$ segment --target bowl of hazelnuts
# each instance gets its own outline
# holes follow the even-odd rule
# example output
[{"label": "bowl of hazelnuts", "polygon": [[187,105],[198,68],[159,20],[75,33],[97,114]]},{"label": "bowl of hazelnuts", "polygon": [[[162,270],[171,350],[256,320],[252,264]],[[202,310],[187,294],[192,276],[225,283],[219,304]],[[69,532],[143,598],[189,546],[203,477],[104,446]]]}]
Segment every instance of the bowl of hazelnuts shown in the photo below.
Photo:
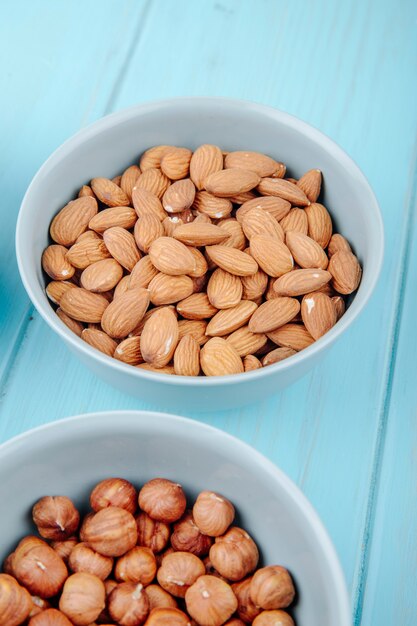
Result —
[{"label": "bowl of hazelnuts", "polygon": [[297,487],[273,464],[249,446],[217,429],[176,416],[143,412],[111,412],[73,417],[28,432],[0,446],[0,500],[8,505],[0,519],[0,625],[5,626],[88,626],[94,624],[130,626],[246,626],[350,626],[350,609],[343,575],[333,546],[319,518]]}]

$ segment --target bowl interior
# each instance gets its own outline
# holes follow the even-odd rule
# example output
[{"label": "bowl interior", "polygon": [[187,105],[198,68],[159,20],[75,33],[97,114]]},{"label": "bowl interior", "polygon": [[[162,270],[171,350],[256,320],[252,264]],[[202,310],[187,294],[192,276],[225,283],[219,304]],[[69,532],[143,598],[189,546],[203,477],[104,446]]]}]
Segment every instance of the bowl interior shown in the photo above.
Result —
[{"label": "bowl interior", "polygon": [[203,488],[218,491],[231,499],[238,510],[238,523],[251,533],[259,546],[264,564],[280,563],[288,567],[296,580],[298,599],[294,612],[298,626],[344,626],[349,624],[349,612],[343,578],[331,544],[314,511],[293,483],[256,451],[225,433],[190,420],[154,413],[134,413],[124,412],[91,415],[62,421],[25,434],[0,447],[0,501],[7,504],[7,514],[0,516],[1,560],[9,553],[22,536],[34,531],[30,521],[30,509],[34,502],[44,495],[67,495],[85,510],[89,492],[96,482],[108,476],[120,476],[132,480],[138,487],[151,477],[162,476],[182,483],[191,499]]},{"label": "bowl interior", "polygon": [[[228,99],[199,98],[174,100],[143,105],[106,117],[78,134],[58,149],[41,169],[30,187],[22,205],[17,234],[17,253],[23,281],[37,308],[46,319],[55,318],[44,292],[45,283],[40,261],[42,252],[48,243],[49,222],[60,208],[77,195],[78,188],[96,176],[113,177],[138,160],[138,156],[148,147],[162,143],[186,146],[194,148],[203,143],[216,143],[226,150],[247,149],[258,150],[285,162],[291,175],[299,176],[310,168],[320,168],[324,174],[324,203],[332,214],[335,230],[343,233],[351,243],[364,268],[362,282],[350,308],[337,326],[346,326],[368,298],[377,277],[381,261],[383,240],[379,211],[373,193],[360,171],[347,155],[324,135],[297,119],[268,107]],[[65,329],[65,334],[69,337],[70,331]]]}]

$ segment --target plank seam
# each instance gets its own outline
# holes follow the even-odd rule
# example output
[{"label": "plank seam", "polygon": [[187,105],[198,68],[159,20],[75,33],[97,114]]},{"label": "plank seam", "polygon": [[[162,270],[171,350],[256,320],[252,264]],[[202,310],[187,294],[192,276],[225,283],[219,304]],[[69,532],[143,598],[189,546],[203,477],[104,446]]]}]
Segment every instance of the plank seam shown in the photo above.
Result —
[{"label": "plank seam", "polygon": [[354,625],[360,626],[365,602],[366,586],[370,560],[373,536],[381,477],[381,471],[383,463],[388,423],[390,411],[394,376],[396,367],[399,337],[404,311],[404,297],[408,276],[413,234],[412,224],[417,206],[417,140],[414,147],[414,155],[412,161],[412,174],[407,207],[402,248],[404,252],[400,267],[396,299],[397,304],[392,323],[389,355],[385,389],[376,440],[369,495],[364,526],[361,556],[358,570],[356,590],[353,607]]},{"label": "plank seam", "polygon": [[30,302],[27,310],[20,325],[12,350],[11,350],[4,367],[2,375],[0,378],[0,403],[6,392],[7,385],[14,367],[14,365],[21,347],[26,336],[30,323],[33,319],[34,315],[34,308]]}]

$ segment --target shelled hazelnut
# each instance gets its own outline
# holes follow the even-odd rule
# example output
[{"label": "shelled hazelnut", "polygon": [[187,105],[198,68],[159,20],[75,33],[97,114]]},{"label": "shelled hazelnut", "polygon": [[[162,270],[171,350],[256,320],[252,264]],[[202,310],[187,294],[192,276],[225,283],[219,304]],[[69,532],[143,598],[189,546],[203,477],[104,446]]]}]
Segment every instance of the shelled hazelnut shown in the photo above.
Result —
[{"label": "shelled hazelnut", "polygon": [[78,572],[83,572],[92,574],[104,581],[110,574],[113,568],[113,558],[102,555],[95,551],[86,544],[84,543],[78,543],[72,550],[68,559],[68,565],[70,570],[75,573]]},{"label": "shelled hazelnut", "polygon": [[231,585],[232,589],[238,601],[238,607],[237,612],[239,617],[246,623],[252,623],[255,618],[262,610],[255,605],[250,596],[250,589],[252,577],[250,577]]},{"label": "shelled hazelnut", "polygon": [[193,508],[194,521],[201,532],[212,537],[217,537],[223,535],[232,523],[235,516],[235,511],[231,502],[222,496],[214,492],[208,491],[203,491],[198,496]]},{"label": "shelled hazelnut", "polygon": [[187,591],[185,595],[186,608],[189,614],[202,626],[220,626],[231,617],[238,607],[238,601],[230,585],[216,577],[204,575],[199,577],[196,581]]},{"label": "shelled hazelnut", "polygon": [[32,605],[31,610],[29,616],[30,618],[35,616],[40,613],[50,608],[52,608],[51,607],[50,603],[46,600],[37,596],[31,596]]},{"label": "shelled hazelnut", "polygon": [[203,534],[198,527],[195,522],[191,511],[187,511],[181,519],[173,525],[173,532],[170,539],[172,547],[177,551],[183,551],[190,552],[199,557],[207,555],[214,540],[206,534]]},{"label": "shelled hazelnut", "polygon": [[72,501],[68,498],[64,496],[47,496],[40,499],[34,506],[32,510],[32,516],[39,533],[43,538],[56,541],[61,541],[67,539],[77,532],[80,520],[80,516]]},{"label": "shelled hazelnut", "polygon": [[291,577],[288,572],[284,567],[272,565],[262,568],[257,571],[252,578],[250,585],[250,596],[255,606],[268,610],[279,609],[288,607],[294,601],[295,591]]},{"label": "shelled hazelnut", "polygon": [[72,626],[72,622],[60,611],[56,609],[52,608],[38,614],[30,619],[28,626]]},{"label": "shelled hazelnut", "polygon": [[108,607],[110,615],[115,621],[123,626],[136,626],[144,623],[149,612],[149,600],[143,589],[143,585],[133,583],[125,582],[118,585],[111,593],[108,600]]},{"label": "shelled hazelnut", "polygon": [[26,588],[32,595],[36,595],[42,598],[49,598],[54,596],[59,593],[67,577],[68,573],[67,569],[63,561],[53,549],[44,541],[34,536],[28,536],[21,541],[14,552],[12,560],[12,567],[14,575],[18,582]]},{"label": "shelled hazelnut", "polygon": [[178,484],[163,478],[156,478],[147,482],[142,488],[139,493],[139,507],[148,514],[152,519],[164,522],[168,524],[176,521],[180,519],[184,513],[186,508],[186,499],[182,487]]},{"label": "shelled hazelnut", "polygon": [[135,546],[137,541],[137,529],[135,519],[131,513],[121,508],[111,506],[95,513],[88,521],[83,529],[82,539],[87,543],[96,551],[105,556],[119,557]]},{"label": "shelled hazelnut", "polygon": [[156,608],[177,608],[178,604],[176,600],[173,596],[156,584],[149,584],[144,590],[149,600],[150,611]]},{"label": "shelled hazelnut", "polygon": [[145,626],[192,626],[189,617],[182,611],[176,608],[155,608],[150,611],[149,616],[145,622]]},{"label": "shelled hazelnut", "polygon": [[217,537],[209,553],[210,560],[215,569],[224,577],[232,581],[238,581],[256,569],[259,557],[258,549],[255,543],[246,531],[237,527],[231,527],[222,537]]},{"label": "shelled hazelnut", "polygon": [[112,506],[125,509],[134,515],[137,507],[137,492],[133,484],[126,480],[121,478],[110,478],[104,480],[97,484],[91,493],[90,498],[90,504],[92,509],[96,512],[109,506]]},{"label": "shelled hazelnut", "polygon": [[62,541],[52,541],[50,545],[59,556],[63,559],[66,564],[73,549],[78,543],[78,537],[74,536]]},{"label": "shelled hazelnut", "polygon": [[81,572],[70,575],[65,582],[59,602],[59,610],[64,613],[75,626],[87,626],[95,621],[105,607],[105,588],[103,583],[98,577],[88,573]]},{"label": "shelled hazelnut", "polygon": [[170,526],[162,521],[157,521],[153,519],[145,512],[141,512],[136,516],[136,520],[138,535],[138,544],[151,549],[155,553],[159,553],[167,546],[170,536]]},{"label": "shelled hazelnut", "polygon": [[19,585],[15,579],[7,574],[0,574],[0,624],[7,624],[7,626],[19,626],[23,621],[27,619],[31,610],[32,606],[31,596],[26,589]]},{"label": "shelled hazelnut", "polygon": [[161,587],[176,597],[184,598],[187,590],[199,577],[205,574],[205,567],[201,560],[193,554],[186,552],[174,552],[164,558],[157,573],[157,580]]},{"label": "shelled hazelnut", "polygon": [[253,621],[253,626],[294,626],[294,622],[290,615],[287,612],[279,610],[262,611],[262,613]]},{"label": "shelled hazelnut", "polygon": [[157,569],[156,559],[153,553],[149,548],[136,546],[127,552],[117,560],[115,567],[114,574],[117,581],[124,582],[140,583],[145,586],[151,583],[155,577]]}]

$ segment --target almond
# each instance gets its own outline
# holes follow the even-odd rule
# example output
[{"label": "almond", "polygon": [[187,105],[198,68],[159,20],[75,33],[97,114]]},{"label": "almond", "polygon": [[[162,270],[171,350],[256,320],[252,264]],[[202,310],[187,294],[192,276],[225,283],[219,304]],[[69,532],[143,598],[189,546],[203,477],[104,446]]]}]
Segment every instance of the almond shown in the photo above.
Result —
[{"label": "almond", "polygon": [[294,231],[289,231],[285,238],[286,244],[297,264],[302,268],[315,268],[326,269],[329,261],[325,252],[321,246],[313,239],[302,233]]},{"label": "almond", "polygon": [[219,219],[227,217],[231,214],[233,207],[232,203],[229,199],[217,197],[205,191],[200,191],[196,193],[193,205],[194,209],[214,219]]},{"label": "almond", "polygon": [[61,298],[60,305],[61,310],[76,321],[97,323],[101,322],[102,316],[109,304],[107,299],[102,295],[93,293],[83,288],[79,287],[66,291]]},{"label": "almond", "polygon": [[268,338],[281,347],[286,347],[291,348],[297,352],[306,348],[314,342],[314,339],[307,330],[303,324],[288,323],[268,333]]},{"label": "almond", "polygon": [[121,179],[122,176],[121,175],[117,175],[111,179],[112,182],[119,187],[120,187]]},{"label": "almond", "polygon": [[86,231],[89,223],[92,218],[98,211],[98,207],[96,199],[90,196],[84,196],[72,201],[71,201],[63,208],[59,212],[52,221],[50,228],[50,234],[53,241],[64,246],[69,246],[74,244],[79,235]]},{"label": "almond", "polygon": [[176,315],[176,310],[174,306],[171,305],[167,306],[163,305],[161,306],[157,306],[152,308],[147,311],[135,329],[129,333],[129,337],[140,336],[143,330],[143,328],[148,319],[157,311],[163,308],[168,308],[172,310]]},{"label": "almond", "polygon": [[89,238],[75,243],[67,252],[67,260],[75,267],[79,269],[84,269],[93,263],[110,257],[110,254],[103,240],[99,238]]},{"label": "almond", "polygon": [[250,276],[242,277],[241,281],[242,283],[243,289],[242,300],[254,300],[262,296],[265,292],[267,288],[268,284],[268,277],[260,268],[256,273]]},{"label": "almond", "polygon": [[164,209],[169,213],[179,213],[191,207],[194,201],[195,195],[195,187],[190,179],[182,179],[184,180],[179,180],[170,185],[163,195],[162,202]]},{"label": "almond", "polygon": [[62,295],[67,291],[77,286],[73,283],[68,281],[58,280],[60,281],[51,281],[46,287],[46,293],[49,299],[55,304],[59,305]]},{"label": "almond", "polygon": [[80,338],[83,330],[84,330],[84,326],[79,322],[75,320],[69,316],[59,307],[56,311],[57,315],[64,324],[74,333]]},{"label": "almond", "polygon": [[101,240],[101,236],[95,232],[91,230],[87,230],[78,237],[75,243],[80,243],[78,242],[84,241],[88,239]]},{"label": "almond", "polygon": [[229,335],[226,340],[228,344],[232,345],[239,355],[242,357],[258,352],[267,342],[267,335],[260,333],[252,333],[247,325],[238,329]]},{"label": "almond", "polygon": [[279,297],[265,302],[255,311],[250,320],[248,326],[249,330],[254,333],[267,333],[291,321],[296,316],[300,309],[300,304],[297,299],[286,297]]},{"label": "almond", "polygon": [[187,274],[196,270],[196,263],[193,255],[187,247],[182,243],[170,237],[163,236],[153,241],[149,249],[149,256],[153,264],[159,271],[173,276]]},{"label": "almond", "polygon": [[286,166],[285,164],[281,162],[277,162],[277,167],[276,171],[272,174],[273,177],[280,178],[284,178],[286,174]]},{"label": "almond", "polygon": [[255,172],[259,177],[266,177],[273,176],[275,172],[279,169],[279,165],[275,160],[268,156],[258,152],[240,151],[228,153],[224,160],[225,168],[239,168]]},{"label": "almond", "polygon": [[317,340],[332,328],[335,324],[337,320],[336,308],[330,297],[323,293],[318,292],[308,294],[304,296],[301,305],[301,313],[303,322],[306,328],[313,338]]},{"label": "almond", "polygon": [[297,206],[306,206],[310,204],[310,202],[304,192],[295,184],[286,180],[278,178],[263,178],[257,187],[257,189],[262,195],[277,196]]},{"label": "almond", "polygon": [[173,365],[167,365],[163,367],[158,368],[154,366],[147,363],[143,363],[136,366],[140,369],[142,369],[155,372],[159,374],[163,374],[174,375],[175,371]]},{"label": "almond", "polygon": [[328,271],[319,269],[298,269],[285,274],[276,280],[273,288],[279,296],[299,296],[314,291],[318,290],[331,280],[331,275]]},{"label": "almond", "polygon": [[178,226],[182,225],[184,223],[181,218],[177,217],[178,216],[169,217],[167,216],[163,221],[162,223],[164,228],[165,236],[169,237],[173,237],[174,232]]},{"label": "almond", "polygon": [[216,145],[205,144],[198,147],[193,154],[190,163],[190,177],[198,190],[204,189],[205,184],[205,180],[212,174],[223,169],[223,155],[221,150]]},{"label": "almond", "polygon": [[162,221],[166,218],[166,213],[159,198],[155,194],[148,190],[135,186],[132,192],[132,202],[136,213],[138,217],[141,217],[148,214],[154,215]]},{"label": "almond", "polygon": [[326,208],[322,204],[314,203],[305,209],[308,221],[308,235],[318,243],[322,248],[326,248],[328,245],[332,235],[332,220]]},{"label": "almond", "polygon": [[179,275],[177,276],[160,273],[149,283],[148,290],[149,288],[151,302],[155,305],[163,305],[175,303],[188,297],[193,293],[193,282],[190,277],[183,275]]},{"label": "almond", "polygon": [[111,337],[116,338],[125,338],[139,323],[145,314],[149,304],[149,294],[148,290],[141,288],[134,288],[128,290],[110,303],[105,311],[101,320],[102,329]]},{"label": "almond", "polygon": [[278,221],[270,214],[264,210],[255,208],[245,213],[241,223],[243,231],[246,237],[250,240],[256,235],[266,235],[271,237],[275,237],[282,242],[284,241],[284,232]]},{"label": "almond", "polygon": [[116,286],[114,290],[113,297],[113,299],[115,299],[127,292],[130,287],[130,276],[126,274],[119,282]]},{"label": "almond", "polygon": [[145,324],[140,339],[140,343],[143,359],[154,367],[163,367],[168,364],[173,356],[179,340],[179,332],[177,318],[170,308],[162,308],[153,314]]},{"label": "almond", "polygon": [[344,300],[342,296],[339,295],[331,297],[331,299],[334,305],[336,311],[336,315],[337,321],[344,315],[346,309],[346,305]]},{"label": "almond", "polygon": [[191,149],[177,147],[169,148],[162,154],[162,158],[160,164],[160,168],[165,175],[172,180],[178,180],[187,177],[189,174],[190,162],[192,155]]},{"label": "almond", "polygon": [[206,293],[195,293],[187,298],[179,302],[176,307],[179,314],[186,319],[195,320],[199,320],[213,317],[219,310],[211,304]]},{"label": "almond", "polygon": [[136,245],[133,235],[125,229],[120,227],[111,227],[103,233],[103,240],[111,256],[115,259],[125,268],[130,272],[134,266],[138,261],[142,257]]},{"label": "almond", "polygon": [[244,368],[245,372],[252,371],[262,368],[262,364],[257,357],[251,354],[245,356],[243,360]]},{"label": "almond", "polygon": [[243,251],[246,247],[247,241],[241,225],[237,221],[235,218],[228,218],[222,220],[218,222],[217,226],[224,230],[229,234],[229,238],[223,242],[223,246],[236,248]]},{"label": "almond", "polygon": [[310,202],[315,203],[320,195],[322,180],[322,172],[318,169],[312,169],[307,172],[297,181],[297,185],[306,195]]},{"label": "almond", "polygon": [[344,251],[339,251],[332,256],[329,263],[328,269],[333,278],[332,285],[337,292],[346,295],[355,291],[358,287],[361,279],[362,271],[361,267],[357,258],[353,253]]},{"label": "almond", "polygon": [[138,179],[132,193],[132,199],[133,201],[134,189],[145,189],[161,199],[168,188],[170,184],[169,179],[158,169],[154,168],[146,169],[144,172],[141,166],[142,174]]},{"label": "almond", "polygon": [[258,269],[258,264],[250,255],[237,249],[219,245],[205,247],[206,251],[210,259],[222,269],[237,276],[248,276],[254,274]]},{"label": "almond", "polygon": [[277,277],[282,275],[292,270],[294,264],[292,256],[286,245],[281,241],[276,238],[264,235],[254,235],[250,242],[250,252],[264,272],[270,276]]},{"label": "almond", "polygon": [[257,307],[256,303],[248,300],[244,300],[234,307],[219,311],[209,322],[205,333],[209,336],[223,336],[231,333],[247,323],[256,309]]},{"label": "almond", "polygon": [[351,248],[346,238],[339,234],[333,234],[328,245],[327,251],[329,258],[337,252],[341,251],[346,252],[352,252]]},{"label": "almond", "polygon": [[132,270],[130,275],[129,288],[140,287],[147,288],[152,279],[159,273],[157,269],[152,263],[148,254],[139,260],[135,265]]},{"label": "almond", "polygon": [[149,169],[159,168],[160,167],[163,156],[167,150],[174,148],[174,146],[163,145],[159,145],[148,149],[141,156],[139,165],[142,172],[143,172]]},{"label": "almond", "polygon": [[308,221],[306,212],[302,209],[296,207],[291,209],[287,216],[280,220],[280,224],[284,231],[284,233],[291,231],[296,231],[307,235],[308,231]]},{"label": "almond", "polygon": [[203,213],[196,211],[197,215],[195,217],[194,221],[198,223],[212,223],[212,222],[211,218],[207,215]]},{"label": "almond", "polygon": [[192,222],[192,223],[181,225],[175,230],[173,236],[176,239],[187,245],[199,247],[221,243],[230,237],[229,233],[220,227],[213,224],[205,224]]},{"label": "almond", "polygon": [[42,269],[54,280],[68,280],[74,275],[75,269],[67,258],[67,249],[63,246],[54,244],[47,247],[42,254]]},{"label": "almond", "polygon": [[181,340],[183,336],[191,335],[197,342],[200,346],[205,344],[209,339],[205,333],[207,325],[207,322],[200,320],[181,320],[178,322],[179,332],[179,339]]},{"label": "almond", "polygon": [[198,376],[200,372],[200,346],[196,339],[191,335],[186,335],[179,341],[174,354],[174,370],[176,375],[191,376]]},{"label": "almond", "polygon": [[88,224],[89,228],[99,233],[102,233],[109,228],[117,226],[127,229],[133,228],[137,219],[137,215],[134,209],[130,207],[112,207],[101,211],[92,218]]},{"label": "almond", "polygon": [[134,237],[137,245],[140,250],[146,253],[149,251],[150,246],[155,240],[164,235],[164,229],[162,224],[158,217],[154,215],[149,214],[141,217],[136,222],[134,230]]},{"label": "almond", "polygon": [[139,336],[134,336],[123,340],[115,347],[114,354],[114,358],[130,365],[137,365],[144,362],[142,355],[140,345],[141,340]]},{"label": "almond", "polygon": [[254,199],[258,197],[258,195],[253,191],[245,191],[247,192],[243,192],[229,196],[229,200],[234,204],[241,205]]},{"label": "almond", "polygon": [[241,205],[239,209],[236,212],[236,218],[238,221],[242,221],[244,216],[249,210],[256,209],[260,209],[269,213],[278,221],[284,218],[290,211],[291,207],[291,203],[277,196],[266,196],[257,197],[248,201]]},{"label": "almond", "polygon": [[258,185],[260,181],[260,177],[256,173],[246,170],[238,168],[231,168],[213,173],[207,178],[205,184],[206,190],[216,196],[225,197],[236,196],[234,195],[249,191]]},{"label": "almond", "polygon": [[89,196],[95,198],[95,195],[90,186],[86,185],[83,185],[80,189],[78,195],[79,198]]},{"label": "almond", "polygon": [[125,170],[122,174],[120,182],[120,186],[125,193],[131,202],[133,189],[138,179],[141,174],[140,168],[136,165],[132,165]]},{"label": "almond", "polygon": [[101,202],[110,207],[121,206],[125,206],[129,205],[130,199],[124,191],[116,184],[111,179],[100,177],[92,179],[91,183],[91,187],[95,195]]},{"label": "almond", "polygon": [[243,289],[240,278],[218,267],[211,275],[207,287],[207,295],[211,304],[218,309],[226,309],[237,305],[241,301]]},{"label": "almond", "polygon": [[287,358],[296,354],[296,351],[291,348],[285,347],[281,347],[273,350],[264,356],[262,360],[262,365],[265,366],[271,365],[275,363],[279,362]]},{"label": "almond", "polygon": [[206,260],[204,256],[198,249],[191,246],[187,246],[187,248],[192,255],[194,259],[195,265],[193,271],[188,272],[189,276],[196,279],[203,277],[205,277],[208,269],[208,265]]},{"label": "almond", "polygon": [[114,288],[122,278],[123,274],[123,268],[115,259],[110,258],[97,261],[86,268],[82,273],[80,279],[81,286],[86,289],[93,292],[105,292]]},{"label": "almond", "polygon": [[244,370],[242,361],[236,350],[223,339],[219,337],[213,337],[202,347],[200,356],[201,368],[206,376],[218,376],[242,373]]},{"label": "almond", "polygon": [[111,357],[112,357],[117,346],[117,343],[103,331],[96,329],[84,329],[81,334],[81,338],[87,343],[98,350]]}]

